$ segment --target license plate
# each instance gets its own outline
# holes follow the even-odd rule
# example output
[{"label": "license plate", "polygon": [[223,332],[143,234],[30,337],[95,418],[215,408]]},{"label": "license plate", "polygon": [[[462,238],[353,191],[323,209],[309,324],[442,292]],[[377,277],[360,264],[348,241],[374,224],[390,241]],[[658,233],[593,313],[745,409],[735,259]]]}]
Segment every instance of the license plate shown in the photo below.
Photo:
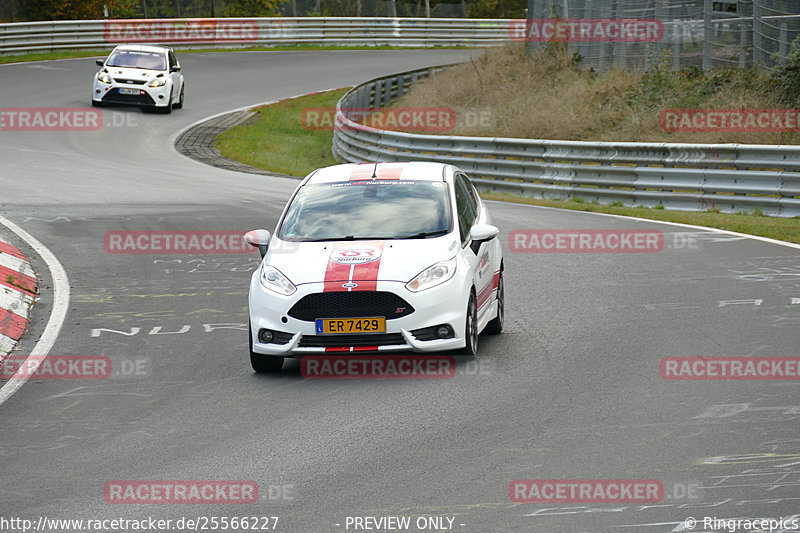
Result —
[{"label": "license plate", "polygon": [[120,88],[119,91],[120,94],[131,95],[139,95],[140,93],[140,89]]},{"label": "license plate", "polygon": [[316,320],[316,332],[319,334],[337,334],[360,333],[385,333],[385,317],[366,317],[364,318],[319,319]]}]

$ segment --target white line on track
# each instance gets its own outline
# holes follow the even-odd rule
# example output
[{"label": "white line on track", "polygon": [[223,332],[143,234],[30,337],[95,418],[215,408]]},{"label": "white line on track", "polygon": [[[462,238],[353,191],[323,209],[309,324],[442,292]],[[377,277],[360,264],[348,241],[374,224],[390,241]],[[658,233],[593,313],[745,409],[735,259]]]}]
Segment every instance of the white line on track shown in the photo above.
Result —
[{"label": "white line on track", "polygon": [[630,216],[567,209],[505,201],[495,200],[484,200],[484,201],[506,205],[514,205],[542,209],[602,216],[613,217],[652,223],[669,225],[736,236],[738,237],[762,241],[767,243],[780,245],[796,249],[800,249],[800,244],[797,244],[764,237],[741,233],[715,228],[673,222],[648,219]]},{"label": "white line on track", "polygon": [[[50,317],[43,333],[28,357],[37,357],[39,363],[46,357],[56,340],[64,322],[69,304],[70,290],[69,281],[65,270],[54,254],[39,241],[23,229],[4,217],[0,216],[0,223],[16,234],[35,250],[47,265],[51,274],[53,285],[53,302]],[[9,399],[28,379],[32,372],[27,372],[26,375],[20,376],[15,375],[0,388],[0,406]],[[38,363],[32,362],[31,368],[38,367]]]}]

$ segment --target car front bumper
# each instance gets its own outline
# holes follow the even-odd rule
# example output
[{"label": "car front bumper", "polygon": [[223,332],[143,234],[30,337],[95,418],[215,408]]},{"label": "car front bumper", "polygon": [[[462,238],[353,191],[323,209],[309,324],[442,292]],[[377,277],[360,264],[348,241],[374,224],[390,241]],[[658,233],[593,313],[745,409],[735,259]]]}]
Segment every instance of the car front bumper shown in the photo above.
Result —
[{"label": "car front bumper", "polygon": [[[92,97],[93,101],[105,104],[112,104],[131,105],[153,107],[164,107],[168,105],[170,97],[170,82],[160,87],[150,87],[145,84],[128,84],[115,82],[111,84],[104,84],[95,79]],[[137,91],[137,94],[122,94],[119,89],[124,89],[127,91]]]},{"label": "car front bumper", "polygon": [[[461,287],[463,281],[458,276],[439,286],[417,293],[409,292],[402,282],[379,281],[376,293],[390,293],[404,300],[414,309],[412,313],[395,318],[386,315],[386,333],[334,334],[317,334],[315,320],[310,317],[301,320],[290,315],[290,310],[304,297],[322,292],[324,283],[311,283],[298,286],[296,292],[290,296],[282,296],[266,289],[260,283],[258,269],[251,280],[249,299],[250,321],[253,340],[252,351],[259,354],[292,357],[313,354],[359,352],[383,352],[392,351],[436,352],[457,349],[465,347],[464,328],[469,290]],[[453,336],[449,338],[437,338],[435,328],[442,325],[450,326]],[[273,332],[273,340],[269,343],[260,342],[258,334],[263,328]],[[338,316],[328,316],[326,310],[320,310],[320,315],[313,318],[342,318]],[[361,316],[378,316],[372,312]]]}]

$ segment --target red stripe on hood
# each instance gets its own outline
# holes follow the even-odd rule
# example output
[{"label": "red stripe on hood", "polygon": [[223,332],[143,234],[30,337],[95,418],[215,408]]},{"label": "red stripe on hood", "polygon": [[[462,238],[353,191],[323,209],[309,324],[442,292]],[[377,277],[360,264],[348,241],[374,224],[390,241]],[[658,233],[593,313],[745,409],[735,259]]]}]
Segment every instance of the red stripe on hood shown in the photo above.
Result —
[{"label": "red stripe on hood", "polygon": [[[379,272],[385,241],[370,241],[360,243],[345,242],[334,244],[326,268],[323,292],[350,291],[376,291]],[[343,263],[332,259],[336,256],[345,259],[349,257],[369,256],[369,250],[378,250],[380,254],[377,259],[362,263]],[[356,283],[357,287],[343,287],[347,283]]]},{"label": "red stripe on hood", "polygon": [[[372,163],[361,163],[354,167],[350,176],[350,181],[362,181],[375,179],[388,180],[399,180],[405,165],[394,163]],[[372,177],[374,173],[375,178]]]}]

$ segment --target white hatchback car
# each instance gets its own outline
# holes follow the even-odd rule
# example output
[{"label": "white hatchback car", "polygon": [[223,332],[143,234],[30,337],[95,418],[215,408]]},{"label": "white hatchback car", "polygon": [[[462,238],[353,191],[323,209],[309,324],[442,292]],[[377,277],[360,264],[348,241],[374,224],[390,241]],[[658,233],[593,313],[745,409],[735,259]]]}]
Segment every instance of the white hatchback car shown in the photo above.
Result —
[{"label": "white hatchback car", "polygon": [[92,105],[97,106],[108,104],[125,104],[138,106],[144,108],[152,108],[165,113],[170,113],[173,108],[182,108],[184,103],[184,78],[181,72],[181,67],[172,48],[158,45],[118,45],[105,60],[97,58],[96,63],[103,68],[94,76],[93,84]]},{"label": "white hatchback car", "polygon": [[263,260],[249,283],[250,359],[255,372],[274,372],[281,369],[284,357],[335,352],[436,351],[460,349],[467,354],[476,354],[479,334],[484,330],[497,334],[503,329],[504,303],[502,249],[487,209],[466,175],[455,167],[434,162],[345,164],[315,170],[301,182],[285,207],[273,236],[265,229],[249,231],[244,240],[261,251]]}]

